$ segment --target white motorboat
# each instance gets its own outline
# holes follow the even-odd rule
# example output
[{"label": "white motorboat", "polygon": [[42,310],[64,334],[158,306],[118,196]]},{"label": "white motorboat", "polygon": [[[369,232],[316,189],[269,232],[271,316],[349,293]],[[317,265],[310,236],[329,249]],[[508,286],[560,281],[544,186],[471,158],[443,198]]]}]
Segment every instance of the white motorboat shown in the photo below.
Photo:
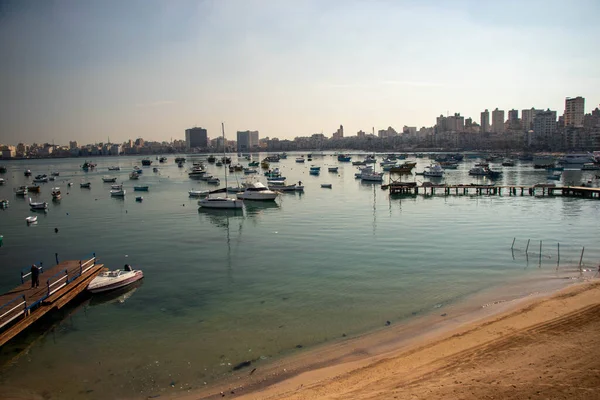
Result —
[{"label": "white motorboat", "polygon": [[102,177],[103,182],[108,183],[112,183],[116,182],[117,178],[115,177],[103,176],[105,177]]},{"label": "white motorboat", "polygon": [[600,170],[600,166],[590,162],[591,163],[584,163],[581,168],[582,171],[589,171],[596,170]]},{"label": "white motorboat", "polygon": [[125,196],[126,192],[126,190],[122,188],[120,189],[114,190],[110,190],[111,197],[112,196],[117,197],[121,197]]},{"label": "white motorboat", "polygon": [[383,181],[383,177],[384,173],[382,172],[375,172],[371,170],[371,172],[367,172],[361,173],[360,178],[362,181],[381,182]]},{"label": "white motorboat", "polygon": [[27,219],[26,220],[27,224],[29,224],[37,222],[37,218],[39,217],[35,216],[29,216],[25,218]]},{"label": "white motorboat", "polygon": [[122,184],[118,184],[114,185],[111,185],[111,189],[114,190],[120,190],[124,187],[123,186]]},{"label": "white motorboat", "polygon": [[53,200],[60,200],[61,198],[61,192],[59,187],[55,187],[53,188],[51,193]]},{"label": "white motorboat", "polygon": [[443,177],[444,173],[444,171],[442,167],[438,164],[433,164],[429,166],[428,166],[424,172],[423,171],[423,176],[432,177],[437,177],[435,178]]},{"label": "white motorboat", "polygon": [[189,197],[193,198],[204,197],[208,196],[209,195],[209,191],[207,190],[191,190],[187,193],[189,193]]},{"label": "white motorboat", "polygon": [[0,178],[0,185],[4,185],[6,182],[4,178]]},{"label": "white motorboat", "polygon": [[31,198],[29,198],[29,204],[31,208],[31,209],[38,210],[46,210],[48,207],[48,203],[46,202],[32,202]]},{"label": "white motorboat", "polygon": [[[212,197],[208,196],[205,198],[199,200],[198,203],[201,207],[205,208],[218,209],[239,209],[243,207],[243,200],[237,199],[227,197],[227,190],[225,189],[225,193],[225,197]],[[224,125],[222,122],[222,128],[223,142],[225,143]],[[227,187],[227,168],[225,168],[225,188]],[[223,157],[226,163],[225,148],[223,151]]]},{"label": "white motorboat", "polygon": [[244,191],[236,194],[238,199],[247,200],[274,201],[277,198],[278,194],[270,189],[260,182],[259,181],[247,184]]},{"label": "white motorboat", "polygon": [[282,184],[272,184],[270,181],[268,187],[270,190],[277,191],[295,191],[297,185],[295,184],[288,185]]},{"label": "white motorboat", "polygon": [[15,194],[20,196],[24,196],[27,195],[28,190],[26,186],[21,186],[20,188],[15,191]]},{"label": "white motorboat", "polygon": [[143,272],[140,270],[114,270],[102,272],[91,281],[87,287],[88,290],[93,293],[98,293],[120,288],[131,284],[143,278]]},{"label": "white motorboat", "polygon": [[589,153],[585,154],[566,154],[557,161],[561,164],[580,164],[591,163],[595,162],[595,158],[594,158],[593,154]]},{"label": "white motorboat", "polygon": [[44,175],[37,175],[33,180],[33,182],[40,183],[44,183],[49,181],[49,177],[47,175],[43,174]]}]

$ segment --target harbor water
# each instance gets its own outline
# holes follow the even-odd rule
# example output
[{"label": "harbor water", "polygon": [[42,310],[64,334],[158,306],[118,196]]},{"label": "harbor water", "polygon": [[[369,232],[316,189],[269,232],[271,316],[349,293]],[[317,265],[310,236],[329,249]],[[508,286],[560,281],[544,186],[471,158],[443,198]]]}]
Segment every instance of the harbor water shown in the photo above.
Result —
[{"label": "harbor water", "polygon": [[[9,207],[0,211],[0,290],[6,292],[20,284],[20,272],[33,263],[55,264],[55,252],[60,260],[83,258],[93,253],[111,270],[129,264],[144,271],[143,281],[125,291],[84,297],[35,325],[0,349],[0,396],[25,395],[65,399],[139,398],[195,390],[231,376],[233,367],[247,359],[259,366],[325,343],[378,330],[389,321],[395,325],[420,315],[437,312],[486,289],[504,285],[556,279],[558,273],[578,265],[584,247],[582,267],[595,268],[600,258],[599,200],[534,196],[420,195],[391,197],[379,185],[355,180],[356,167],[339,161],[331,154],[321,154],[302,164],[295,162],[296,154],[271,166],[280,168],[289,183],[303,181],[304,192],[282,193],[275,202],[246,202],[242,211],[199,210],[196,199],[188,198],[188,190],[216,188],[203,181],[188,179],[187,168],[203,156],[188,156],[185,168],[179,168],[170,154],[166,163],[153,162],[136,181],[128,179],[134,165],[141,165],[141,157],[95,157],[96,169],[84,172],[81,159],[7,161],[6,185],[0,186],[0,199],[9,199]],[[40,193],[29,193],[33,201],[48,201],[47,213],[29,211],[28,199],[14,195],[14,189],[32,182],[22,173],[29,168],[34,175],[58,171],[55,182],[44,183]],[[519,162],[513,167],[505,167],[496,185],[546,183],[547,171],[534,169],[531,163]],[[457,170],[447,170],[445,178],[430,181],[451,184],[489,182],[467,174],[475,160],[464,160]],[[595,182],[594,171],[565,170],[557,186]],[[111,197],[102,176],[116,176],[128,192],[124,198]],[[224,180],[224,167],[207,164],[208,172]],[[52,202],[50,194],[53,186],[60,186],[63,200]],[[228,176],[229,186],[237,186],[245,176]],[[133,192],[133,185],[149,185],[149,192]],[[322,166],[319,175],[309,175],[310,165]],[[24,218],[37,214],[38,222],[28,225]],[[400,179],[427,181],[425,177],[409,175]],[[431,160],[417,160],[420,172]],[[107,171],[111,165],[120,165],[121,171]],[[90,189],[80,188],[80,182],[91,182]],[[326,171],[328,166],[339,166],[337,173]],[[331,189],[321,188],[322,183],[332,183]]]}]

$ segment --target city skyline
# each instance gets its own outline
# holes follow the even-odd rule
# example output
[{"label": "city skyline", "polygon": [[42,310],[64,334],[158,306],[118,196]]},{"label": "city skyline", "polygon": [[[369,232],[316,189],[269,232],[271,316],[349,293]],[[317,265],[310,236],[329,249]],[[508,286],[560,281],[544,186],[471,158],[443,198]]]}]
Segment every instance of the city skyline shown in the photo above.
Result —
[{"label": "city skyline", "polygon": [[[599,105],[600,81],[594,72],[600,58],[593,50],[599,29],[593,19],[600,7],[596,2],[583,0],[569,3],[532,1],[489,4],[467,1],[342,2],[232,1],[122,3],[116,2],[4,2],[0,9],[0,49],[8,61],[0,65],[0,87],[4,88],[0,108],[0,143],[67,142],[74,139],[84,143],[104,142],[108,136],[114,143],[142,137],[152,141],[183,139],[185,130],[195,126],[207,128],[209,138],[218,136],[221,121],[225,121],[227,139],[234,140],[236,131],[259,130],[261,137],[292,138],[322,132],[329,137],[343,123],[345,134],[403,126],[434,126],[437,116],[458,113],[479,123],[480,112],[498,110],[549,109],[563,115],[566,97],[584,96],[586,114]],[[514,22],[513,11],[532,17]]]}]

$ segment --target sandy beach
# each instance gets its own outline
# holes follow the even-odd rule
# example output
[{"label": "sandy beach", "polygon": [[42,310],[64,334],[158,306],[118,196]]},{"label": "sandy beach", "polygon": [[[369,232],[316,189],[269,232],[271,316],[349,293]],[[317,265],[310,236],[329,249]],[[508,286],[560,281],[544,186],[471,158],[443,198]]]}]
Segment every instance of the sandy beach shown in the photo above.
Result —
[{"label": "sandy beach", "polygon": [[225,387],[187,394],[183,399],[218,398],[255,399],[450,399],[505,399],[594,399],[600,397],[600,288],[600,279],[572,285],[551,295],[533,296],[516,301],[497,304],[450,323],[435,324],[425,319],[419,323],[431,325],[426,334],[410,335],[424,328],[417,324],[376,334],[376,346],[363,339],[350,340],[335,345],[309,351],[265,368],[247,369],[237,377],[237,381]]}]

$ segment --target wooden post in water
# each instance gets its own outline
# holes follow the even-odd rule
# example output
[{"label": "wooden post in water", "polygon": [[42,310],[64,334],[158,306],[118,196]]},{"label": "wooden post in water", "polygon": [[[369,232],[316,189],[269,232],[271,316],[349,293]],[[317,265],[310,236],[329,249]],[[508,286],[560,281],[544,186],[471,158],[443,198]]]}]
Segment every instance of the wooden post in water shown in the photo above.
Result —
[{"label": "wooden post in water", "polygon": [[557,270],[559,265],[560,259],[560,243],[557,243],[557,250],[558,254],[557,261]]},{"label": "wooden post in water", "polygon": [[530,243],[530,239],[528,239],[528,241],[526,249],[526,253],[527,255],[529,245]]},{"label": "wooden post in water", "polygon": [[515,241],[516,240],[516,236],[514,239],[513,237],[513,241],[511,246],[511,250],[513,250]]},{"label": "wooden post in water", "polygon": [[582,250],[580,258],[579,267],[581,273],[581,268],[583,255],[584,253],[585,247],[583,247]]},{"label": "wooden post in water", "polygon": [[542,250],[542,240],[540,240],[540,245],[539,260],[539,265],[541,266]]}]

